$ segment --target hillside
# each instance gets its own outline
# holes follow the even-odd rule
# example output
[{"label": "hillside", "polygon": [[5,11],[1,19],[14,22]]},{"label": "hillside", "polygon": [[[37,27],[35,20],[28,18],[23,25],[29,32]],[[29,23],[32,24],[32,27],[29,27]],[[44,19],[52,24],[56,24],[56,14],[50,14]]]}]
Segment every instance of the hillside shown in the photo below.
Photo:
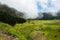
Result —
[{"label": "hillside", "polygon": [[7,24],[0,22],[0,40],[60,40],[60,20],[33,20],[29,21],[25,22],[27,23],[21,24],[17,24],[14,26],[13,27]]}]

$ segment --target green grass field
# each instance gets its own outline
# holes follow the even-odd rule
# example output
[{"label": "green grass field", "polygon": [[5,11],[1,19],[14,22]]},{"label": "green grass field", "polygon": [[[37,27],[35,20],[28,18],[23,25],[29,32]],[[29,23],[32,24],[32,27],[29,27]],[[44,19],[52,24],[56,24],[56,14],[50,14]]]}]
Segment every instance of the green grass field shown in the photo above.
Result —
[{"label": "green grass field", "polygon": [[[4,30],[10,34],[11,35],[13,35],[17,37],[18,38],[20,39],[18,40],[60,40],[60,20],[32,20],[29,22],[27,21],[26,23],[22,24],[17,24],[13,27],[7,24],[3,23],[0,22],[0,31],[4,31]],[[1,39],[2,35],[0,35],[0,40],[2,40],[2,37]]]}]

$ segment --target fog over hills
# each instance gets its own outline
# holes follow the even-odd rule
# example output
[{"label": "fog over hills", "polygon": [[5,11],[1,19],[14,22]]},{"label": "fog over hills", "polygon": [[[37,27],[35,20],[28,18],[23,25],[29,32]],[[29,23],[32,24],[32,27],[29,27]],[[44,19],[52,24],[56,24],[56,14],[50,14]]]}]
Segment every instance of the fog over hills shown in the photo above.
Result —
[{"label": "fog over hills", "polygon": [[37,13],[50,12],[51,12],[51,14],[55,15],[57,11],[58,12],[60,9],[60,0],[0,0],[1,3],[4,4],[5,4],[18,10],[18,11],[25,12],[26,16],[26,18],[34,18],[38,17],[39,14]]}]

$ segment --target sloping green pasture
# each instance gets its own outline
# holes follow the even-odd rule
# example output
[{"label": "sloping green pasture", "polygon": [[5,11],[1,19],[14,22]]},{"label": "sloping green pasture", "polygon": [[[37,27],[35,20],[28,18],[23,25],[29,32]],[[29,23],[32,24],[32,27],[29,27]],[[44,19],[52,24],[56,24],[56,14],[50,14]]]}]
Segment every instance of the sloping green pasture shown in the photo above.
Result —
[{"label": "sloping green pasture", "polygon": [[[14,26],[13,27],[9,25],[4,23],[0,23],[0,31],[4,31],[5,30],[10,34],[15,36],[19,38],[19,40],[60,40],[60,20],[31,20],[29,21],[25,22],[27,23],[21,24],[17,24]],[[0,38],[1,40],[1,35]],[[38,36],[39,35],[41,36]]]}]

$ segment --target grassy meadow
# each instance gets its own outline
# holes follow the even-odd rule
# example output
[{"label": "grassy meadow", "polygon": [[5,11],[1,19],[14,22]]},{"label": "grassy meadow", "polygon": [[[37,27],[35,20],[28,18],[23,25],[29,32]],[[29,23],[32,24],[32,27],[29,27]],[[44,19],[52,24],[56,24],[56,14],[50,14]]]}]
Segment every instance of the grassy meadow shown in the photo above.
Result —
[{"label": "grassy meadow", "polygon": [[[6,33],[10,36],[13,35],[13,37],[17,37],[18,39],[19,40],[60,40],[60,20],[29,20],[31,21],[27,21],[27,22],[23,24],[18,24],[18,22],[15,26],[11,26],[7,24],[0,22],[0,36],[0,40],[3,40],[2,33],[1,32],[8,32]],[[5,40],[7,40],[6,38]]]}]

